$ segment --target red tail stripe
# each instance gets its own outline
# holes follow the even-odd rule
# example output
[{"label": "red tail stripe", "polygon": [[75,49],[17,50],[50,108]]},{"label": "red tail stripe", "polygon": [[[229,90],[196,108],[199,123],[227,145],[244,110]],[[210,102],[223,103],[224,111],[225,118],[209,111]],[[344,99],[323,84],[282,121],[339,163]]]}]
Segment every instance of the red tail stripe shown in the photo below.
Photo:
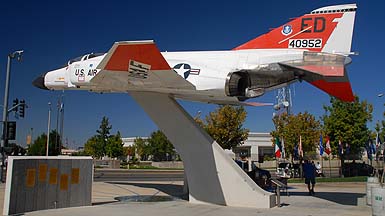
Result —
[{"label": "red tail stripe", "polygon": [[[331,14],[307,14],[301,17],[295,19],[267,33],[245,43],[233,49],[235,50],[246,49],[258,49],[281,48],[288,48],[289,42],[288,38],[293,39],[313,39],[318,38],[322,39],[322,48],[307,48],[308,50],[315,51],[319,52],[327,42],[331,34],[336,27],[338,22],[332,22],[337,18],[341,18],[343,15],[343,13],[333,13]],[[317,19],[325,19],[325,29],[318,32],[314,31],[315,26],[313,22]],[[292,33],[286,36],[282,32],[282,27],[289,24],[292,28]],[[309,27],[311,27],[308,31],[299,34],[293,37],[296,34],[302,30]],[[278,42],[285,40],[286,38],[287,40],[281,43]]]},{"label": "red tail stripe", "polygon": [[324,80],[316,80],[318,81],[311,82],[311,84],[322,90],[335,97],[343,101],[350,102],[354,101],[354,97],[351,86],[349,82],[328,82]]}]

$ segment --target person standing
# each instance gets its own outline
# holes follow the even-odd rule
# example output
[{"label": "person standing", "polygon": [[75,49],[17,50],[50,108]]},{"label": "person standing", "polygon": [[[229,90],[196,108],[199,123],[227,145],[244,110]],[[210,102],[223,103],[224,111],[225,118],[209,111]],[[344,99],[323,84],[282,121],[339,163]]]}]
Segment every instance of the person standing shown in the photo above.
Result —
[{"label": "person standing", "polygon": [[315,194],[314,189],[315,183],[316,185],[315,179],[316,169],[314,164],[309,162],[310,161],[306,160],[305,161],[303,168],[305,180],[305,184],[309,185],[308,186],[309,195],[313,195]]}]

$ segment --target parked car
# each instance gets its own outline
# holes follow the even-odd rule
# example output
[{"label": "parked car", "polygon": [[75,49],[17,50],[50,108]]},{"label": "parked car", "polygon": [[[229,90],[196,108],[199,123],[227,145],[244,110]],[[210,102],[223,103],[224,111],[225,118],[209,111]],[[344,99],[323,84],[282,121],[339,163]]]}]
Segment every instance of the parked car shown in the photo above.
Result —
[{"label": "parked car", "polygon": [[375,174],[375,170],[371,165],[364,163],[357,163],[353,162],[351,163],[344,163],[344,165],[342,167],[342,173],[345,177],[362,176],[372,176]]},{"label": "parked car", "polygon": [[248,168],[248,163],[247,161],[235,160],[235,161],[248,175],[248,176],[262,188],[266,190],[270,189],[271,187],[271,175],[269,171],[258,167],[253,163],[252,164],[252,168],[250,172]]},{"label": "parked car", "polygon": [[292,178],[292,176],[293,178],[292,167],[291,163],[283,162],[281,163],[279,163],[277,169],[277,176],[279,177]]},{"label": "parked car", "polygon": [[283,162],[278,164],[277,172],[277,176],[279,177],[292,178],[299,178],[300,176],[299,172],[300,174],[299,164],[293,163]]}]

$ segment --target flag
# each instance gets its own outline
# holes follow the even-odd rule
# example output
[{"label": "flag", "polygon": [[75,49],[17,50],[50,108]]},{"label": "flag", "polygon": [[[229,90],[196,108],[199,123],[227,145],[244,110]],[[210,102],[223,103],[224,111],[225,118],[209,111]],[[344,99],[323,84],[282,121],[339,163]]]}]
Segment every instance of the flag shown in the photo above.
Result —
[{"label": "flag", "polygon": [[299,157],[298,153],[299,155],[298,150],[298,145],[299,144],[295,145],[293,151],[294,149],[294,153],[293,156],[294,154],[294,159],[297,160],[299,159]]},{"label": "flag", "polygon": [[339,140],[339,142],[338,151],[340,156],[344,154],[344,152],[341,140]]},{"label": "flag", "polygon": [[329,137],[327,135],[326,140],[326,144],[325,153],[329,155],[331,153],[331,149]]},{"label": "flag", "polygon": [[372,160],[372,148],[370,146],[370,142],[366,147],[367,152],[367,156],[369,160]]},{"label": "flag", "polygon": [[320,141],[319,145],[320,155],[321,157],[323,155],[324,151],[323,143],[322,134],[320,136]]},{"label": "flag", "polygon": [[280,142],[278,137],[276,137],[275,142],[275,156],[276,158],[280,158],[281,157]]},{"label": "flag", "polygon": [[379,134],[377,131],[376,140],[376,147],[379,148],[381,144],[381,140],[380,139]]},{"label": "flag", "polygon": [[372,154],[376,154],[376,146],[371,140],[370,149],[371,147],[371,152]]},{"label": "flag", "polygon": [[285,139],[281,138],[282,142],[281,140],[281,154],[282,158],[285,158],[285,149],[284,140]]},{"label": "flag", "polygon": [[348,144],[346,144],[345,153],[347,155],[349,155],[350,151],[350,145]]},{"label": "flag", "polygon": [[302,141],[301,136],[300,135],[300,139],[298,148],[299,156],[302,157],[303,157]]}]

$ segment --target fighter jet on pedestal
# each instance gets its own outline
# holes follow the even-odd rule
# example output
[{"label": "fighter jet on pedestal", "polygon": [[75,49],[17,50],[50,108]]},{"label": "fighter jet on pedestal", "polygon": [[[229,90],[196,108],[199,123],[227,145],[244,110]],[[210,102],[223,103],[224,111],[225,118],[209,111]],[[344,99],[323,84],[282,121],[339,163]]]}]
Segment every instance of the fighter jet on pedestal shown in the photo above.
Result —
[{"label": "fighter jet on pedestal", "polygon": [[153,41],[126,41],[116,42],[106,54],[89,54],[69,61],[67,66],[45,73],[32,83],[39,88],[53,90],[87,90],[95,92],[128,92],[145,110],[163,131],[181,155],[184,163],[190,191],[190,200],[194,202],[205,202],[225,205],[257,207],[271,207],[274,202],[271,194],[259,188],[222,150],[217,143],[195,124],[193,120],[174,99],[180,99],[220,104],[251,105],[257,106],[265,104],[247,102],[248,99],[260,96],[267,92],[297,81],[306,81],[331,95],[344,101],[353,101],[354,97],[345,67],[350,63],[351,46],[356,8],[356,4],[347,4],[320,8],[312,11],[237,47],[232,50],[214,51],[160,52]]}]

